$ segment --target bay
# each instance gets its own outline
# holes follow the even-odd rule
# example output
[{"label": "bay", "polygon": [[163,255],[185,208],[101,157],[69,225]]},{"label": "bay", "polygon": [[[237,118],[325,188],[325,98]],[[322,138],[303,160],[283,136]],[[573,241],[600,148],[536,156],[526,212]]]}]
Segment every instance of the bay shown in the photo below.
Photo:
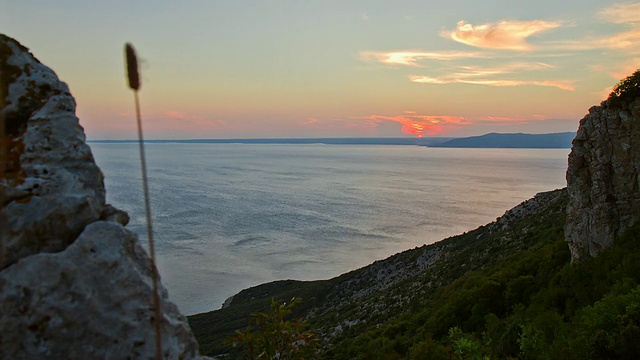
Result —
[{"label": "bay", "polygon": [[[163,283],[183,313],[191,314],[218,309],[226,298],[249,286],[280,279],[316,280],[330,278],[407,249],[431,243],[475,228],[492,221],[509,209],[539,192],[564,187],[568,149],[466,149],[362,145],[196,144],[160,143],[146,145],[147,158],[158,267]],[[136,143],[91,143],[96,162],[104,172],[108,202],[130,214],[131,220],[127,228],[137,233],[146,247],[146,233],[138,151]]]}]

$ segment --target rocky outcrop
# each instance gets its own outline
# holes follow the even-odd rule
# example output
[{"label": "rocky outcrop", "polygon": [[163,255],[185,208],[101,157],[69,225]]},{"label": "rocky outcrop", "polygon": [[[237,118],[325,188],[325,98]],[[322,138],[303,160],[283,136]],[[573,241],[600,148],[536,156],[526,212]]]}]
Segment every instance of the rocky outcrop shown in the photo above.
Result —
[{"label": "rocky outcrop", "polygon": [[567,211],[567,222],[565,228],[565,237],[570,246],[573,261],[578,261],[595,256],[601,251],[611,246],[615,239],[629,226],[638,220],[640,213],[640,186],[638,174],[640,167],[640,98],[622,100],[618,99],[608,100],[590,109],[588,114],[582,119],[570,153],[567,174],[568,191],[570,199]]},{"label": "rocky outcrop", "polygon": [[[56,74],[33,57],[26,48],[8,37],[0,35],[0,204],[0,359],[40,359],[154,358],[155,352],[152,299],[152,263],[134,234],[123,227],[129,221],[126,213],[106,204],[102,173],[95,163],[75,113],[75,102],[66,84],[58,80]],[[162,350],[164,359],[189,359],[198,357],[197,346],[186,320],[169,300],[166,290],[161,286],[161,321]]]}]

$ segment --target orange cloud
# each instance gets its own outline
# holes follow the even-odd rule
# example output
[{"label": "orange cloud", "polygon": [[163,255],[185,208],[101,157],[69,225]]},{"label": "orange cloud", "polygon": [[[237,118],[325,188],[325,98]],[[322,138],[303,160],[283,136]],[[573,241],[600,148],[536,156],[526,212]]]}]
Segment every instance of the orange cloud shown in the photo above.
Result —
[{"label": "orange cloud", "polygon": [[398,115],[371,115],[359,117],[324,119],[314,118],[310,118],[306,121],[300,123],[300,125],[307,126],[315,129],[332,130],[343,130],[348,129],[371,135],[376,134],[376,130],[383,122],[391,122],[400,124],[402,132],[420,137],[437,135],[446,132],[479,123],[490,123],[491,126],[506,126],[516,124],[525,124],[548,119],[543,115],[532,115],[524,117],[488,116],[467,117],[450,115],[420,115],[414,111],[403,111]]},{"label": "orange cloud", "polygon": [[394,52],[361,52],[360,57],[365,60],[372,59],[383,64],[411,66],[416,67],[423,67],[417,62],[424,60],[435,60],[446,61],[473,58],[487,58],[488,55],[477,52],[442,51],[433,52],[415,51],[398,51]]},{"label": "orange cloud", "polygon": [[464,21],[459,21],[455,31],[441,33],[442,36],[451,38],[455,41],[471,46],[479,48],[524,51],[534,50],[532,46],[526,42],[527,38],[537,33],[543,32],[560,26],[560,22],[553,22],[541,20],[535,20],[533,21],[502,21],[496,24],[488,23],[475,26]]},{"label": "orange cloud", "polygon": [[425,135],[436,135],[446,129],[457,126],[467,124],[468,122],[464,117],[458,116],[436,115],[410,115],[411,112],[405,111],[405,115],[388,116],[384,115],[371,115],[366,117],[356,118],[377,122],[386,121],[390,121],[398,123],[402,125],[401,130],[406,133],[422,137]]},{"label": "orange cloud", "polygon": [[625,24],[636,23],[640,22],[640,3],[623,3],[621,4],[615,4],[611,6],[600,11],[599,16],[606,21],[619,24]]}]

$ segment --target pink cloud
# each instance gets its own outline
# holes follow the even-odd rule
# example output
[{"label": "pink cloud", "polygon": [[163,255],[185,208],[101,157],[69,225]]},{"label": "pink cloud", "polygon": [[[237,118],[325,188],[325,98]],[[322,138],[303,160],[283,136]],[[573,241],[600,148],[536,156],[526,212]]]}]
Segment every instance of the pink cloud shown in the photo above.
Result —
[{"label": "pink cloud", "polygon": [[561,23],[541,20],[536,20],[532,21],[502,21],[496,24],[490,23],[479,25],[473,25],[464,21],[459,21],[455,31],[446,32],[442,32],[441,35],[467,45],[479,48],[521,51],[528,51],[533,50],[533,46],[526,42],[527,38],[535,34],[559,27]]}]

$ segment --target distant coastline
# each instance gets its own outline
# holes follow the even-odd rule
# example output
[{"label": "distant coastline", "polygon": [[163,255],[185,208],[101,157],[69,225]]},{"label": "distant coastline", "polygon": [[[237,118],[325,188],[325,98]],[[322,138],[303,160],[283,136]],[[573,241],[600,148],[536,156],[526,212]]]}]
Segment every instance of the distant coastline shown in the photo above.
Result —
[{"label": "distant coastline", "polygon": [[[482,148],[571,148],[571,142],[576,133],[572,132],[564,132],[562,133],[538,134],[529,134],[517,133],[505,134],[493,133],[477,136],[460,138],[450,137],[426,137],[422,138],[390,137],[313,138],[273,138],[251,139],[157,139],[145,140],[145,143],[172,143],[195,144],[294,144],[351,145],[405,145],[435,147]],[[124,139],[126,140],[88,140],[87,143],[134,143],[138,140]]]},{"label": "distant coastline", "polygon": [[429,145],[435,147],[464,148],[533,148],[537,149],[562,148],[571,148],[573,139],[575,136],[575,132],[563,132],[561,133],[537,134],[511,133],[491,133],[480,136],[453,139],[439,144]]},{"label": "distant coastline", "polygon": [[[251,139],[165,139],[145,140],[145,143],[175,143],[198,144],[313,144],[336,145],[402,145],[425,146],[434,146],[456,138],[452,137],[408,138],[409,137],[401,137],[395,138],[387,137],[371,138],[363,137],[361,138],[273,138]],[[139,140],[88,140],[89,143],[129,143],[136,142]]]}]

